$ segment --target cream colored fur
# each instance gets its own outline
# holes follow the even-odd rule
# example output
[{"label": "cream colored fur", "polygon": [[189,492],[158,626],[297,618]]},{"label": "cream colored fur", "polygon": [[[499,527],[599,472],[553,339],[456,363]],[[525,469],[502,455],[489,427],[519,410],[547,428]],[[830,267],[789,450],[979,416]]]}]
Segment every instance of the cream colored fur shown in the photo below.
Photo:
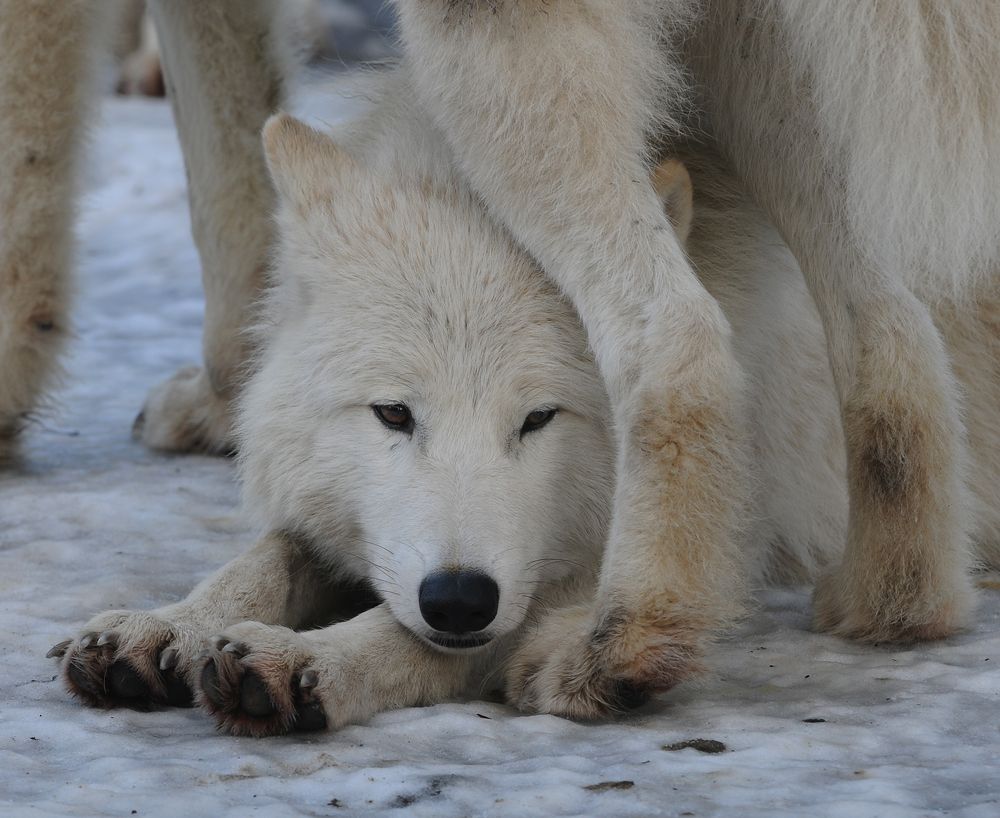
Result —
[{"label": "cream colored fur", "polygon": [[[820,10],[809,0],[753,0],[750,15],[776,20],[796,70],[809,85],[824,157],[843,157],[841,183],[851,230],[872,265],[898,273],[915,291],[932,297],[940,293],[962,296],[972,279],[990,277],[1000,256],[1000,187],[1000,94],[996,93],[1000,56],[1000,5],[990,1],[944,0],[922,4],[904,0],[872,3],[867,0],[837,0]],[[736,6],[720,4],[730,15]]]},{"label": "cream colored fur", "polygon": [[[70,331],[68,267],[72,256],[71,221],[74,213],[73,196],[79,153],[79,131],[83,124],[93,60],[92,43],[102,18],[81,1],[69,0],[63,3],[6,3],[0,6],[0,144],[0,382],[0,460],[12,453],[14,437],[58,374],[57,355]],[[52,90],[40,99],[39,88],[50,86],[56,77]]]},{"label": "cream colored fur", "polygon": [[[117,91],[123,94],[140,94],[150,96],[162,96],[165,92],[159,39],[152,17],[146,10],[146,0],[120,0],[118,36],[113,55],[120,61]],[[318,0],[284,0],[281,4],[284,22],[278,33],[286,35],[293,50],[307,56],[317,56],[324,48],[327,26]]]},{"label": "cream colored fur", "polygon": [[[801,3],[755,3],[752,14],[738,15],[733,4],[716,3],[690,39],[689,60],[699,87],[712,89],[698,101],[719,143],[757,198],[770,212],[801,263],[824,324],[846,432],[852,513],[843,564],[819,583],[816,598],[818,626],[876,642],[947,636],[966,621],[974,600],[969,581],[971,519],[962,479],[968,464],[959,388],[931,310],[943,293],[959,299],[982,281],[989,290],[996,282],[996,195],[984,181],[994,164],[998,142],[995,78],[1000,72],[996,16],[985,3],[912,4],[904,1],[879,4],[875,20],[860,3],[822,4],[812,21]],[[946,32],[967,27],[973,19],[991,31],[962,41]],[[872,189],[859,194],[863,178]]]},{"label": "cream colored fur", "polygon": [[[600,661],[565,636],[586,624],[612,512],[614,455],[607,398],[576,312],[505,233],[490,221],[456,175],[432,127],[424,123],[404,80],[395,78],[372,113],[334,141],[287,117],[275,118],[264,133],[280,205],[276,278],[258,331],[263,351],[241,411],[241,460],[249,501],[267,535],[247,554],[198,587],[186,601],[149,613],[110,612],[94,619],[64,650],[63,671],[72,689],[92,704],[120,704],[134,694],[169,703],[179,681],[194,690],[224,728],[247,735],[340,726],[388,708],[431,702],[504,684],[510,700],[522,708],[592,716],[624,707],[656,689],[622,677],[612,688],[572,697],[557,670]],[[729,588],[775,580],[808,582],[837,560],[848,524],[843,437],[819,318],[792,255],[715,154],[697,145],[681,154],[695,181],[677,160],[657,166],[652,179],[700,281],[723,308],[745,380],[741,426],[749,430],[748,501]],[[1000,441],[993,408],[1000,397],[995,289],[967,304],[943,306],[937,314],[967,385],[976,469],[970,487],[978,499],[976,525],[996,551]],[[445,651],[428,644],[415,597],[425,574],[450,563],[488,571],[502,587],[492,644],[477,651]],[[385,601],[353,619],[312,631],[358,578],[367,581]],[[382,400],[407,401],[420,422],[412,440],[379,425],[369,405]],[[552,424],[517,443],[511,436],[526,412],[541,404],[561,408]],[[205,657],[198,652],[213,632],[221,632]],[[615,637],[636,624],[612,622]]]},{"label": "cream colored fur", "polygon": [[120,61],[117,91],[123,94],[140,94],[148,96],[164,96],[165,88],[158,36],[151,15],[147,13],[144,0],[123,0],[120,15],[119,41],[116,45],[115,56]]},{"label": "cream colored fur", "polygon": [[[482,240],[505,259],[525,248],[578,313],[608,397],[615,482],[596,593],[566,592],[580,603],[555,612],[510,666],[510,684],[521,704],[568,715],[593,715],[632,695],[666,689],[696,671],[711,636],[740,612],[747,556],[772,573],[808,574],[837,549],[817,535],[842,525],[843,557],[821,577],[815,597],[819,627],[870,642],[938,638],[960,629],[975,602],[968,575],[978,539],[995,556],[995,324],[998,205],[992,182],[1000,142],[996,90],[1000,67],[1000,23],[987,0],[803,3],[798,0],[587,0],[398,0],[406,65],[414,96],[440,132],[404,129],[413,143],[348,136],[346,155],[305,134],[277,141],[325,161],[329,179],[346,178],[371,194],[347,209],[323,207],[296,222],[290,214],[333,193],[310,179],[320,165],[271,159],[284,202],[283,230],[304,242],[317,241],[314,221],[327,216],[331,235],[366,237],[343,245],[349,266],[448,245],[445,267]],[[252,133],[281,94],[276,55],[247,48],[270,31],[271,9],[221,4],[163,5],[161,31],[168,69],[176,62],[178,116],[192,177],[192,206],[206,268],[208,369],[182,374],[150,399],[141,433],[153,446],[222,448],[229,445],[230,406],[248,348],[235,342],[260,278],[270,193]],[[784,394],[761,396],[761,382],[797,386],[812,370],[761,373],[761,361],[787,361],[795,356],[757,354],[733,295],[706,274],[715,262],[686,255],[649,180],[653,150],[681,151],[684,133],[702,129],[749,193],[734,210],[754,222],[749,236],[764,236],[762,208],[798,261],[818,313],[840,409],[849,502],[846,512],[792,516],[770,530],[754,465],[798,473],[796,442],[758,449]],[[274,409],[313,429],[329,404],[276,398],[256,382],[244,418],[248,485],[270,525],[294,526],[323,543],[352,534],[328,497],[341,448],[322,438],[293,460],[272,444],[282,426],[253,424]],[[281,331],[281,319],[325,287],[311,258],[294,286],[279,289],[270,306],[275,338],[262,361],[274,384],[291,385],[298,370],[271,361],[285,343],[313,365],[309,377],[330,374],[319,355],[343,324],[323,322],[312,336]],[[433,180],[446,167],[446,195],[421,187],[427,206],[369,184],[366,173],[404,155]],[[409,232],[450,202],[475,223],[418,240]],[[196,75],[214,59],[250,64],[209,88]],[[809,426],[810,445],[820,446],[831,475],[838,471],[835,439]],[[380,494],[379,520],[417,528],[427,520],[396,517],[395,495]],[[756,537],[789,552],[778,560],[742,546]],[[364,125],[376,135],[400,108],[389,106]],[[412,626],[413,610],[388,596],[395,620]],[[350,339],[337,355],[376,348],[367,337]],[[293,475],[303,457],[315,466],[304,488]],[[511,519],[462,517],[485,531]],[[494,234],[475,202],[511,233]],[[781,303],[793,290],[768,291],[767,305]],[[448,464],[477,449],[453,445]],[[233,668],[216,663],[218,681],[235,678]],[[450,177],[453,161],[475,196]],[[714,252],[730,260],[726,234]],[[528,529],[499,528],[517,541]],[[517,482],[501,469],[496,486]],[[359,370],[378,373],[384,357]],[[780,244],[767,233],[768,254]],[[321,244],[316,258],[334,259]]]},{"label": "cream colored fur", "polygon": [[617,447],[617,494],[598,591],[590,614],[564,635],[573,664],[552,663],[552,675],[567,679],[573,691],[557,709],[584,713],[609,696],[620,678],[647,689],[666,689],[696,669],[706,637],[739,613],[739,538],[750,490],[743,374],[733,353],[731,331],[724,315],[686,261],[647,178],[646,137],[664,117],[656,102],[679,82],[675,65],[659,59],[649,5],[606,3],[455,3],[418,0],[398,3],[404,43],[419,97],[446,135],[461,168],[495,217],[505,224],[574,303],[582,319],[610,396]]},{"label": "cream colored fur", "polygon": [[[942,297],[961,298],[976,281],[995,286],[999,212],[994,180],[1000,134],[996,87],[1000,71],[1000,20],[988,0],[809,3],[796,0],[652,0],[570,2],[530,0],[399,0],[402,39],[418,96],[445,135],[463,172],[489,209],[559,283],[581,314],[612,400],[619,447],[618,490],[600,586],[590,617],[576,618],[573,656],[591,655],[585,667],[561,657],[550,661],[552,677],[566,680],[561,712],[586,712],[591,695],[624,678],[670,686],[692,668],[701,637],[725,619],[738,519],[718,517],[719,509],[742,508],[740,372],[728,328],[674,243],[645,181],[647,145],[668,146],[689,127],[705,130],[779,229],[800,263],[823,324],[846,432],[850,512],[844,559],[818,584],[816,623],[826,630],[875,642],[944,637],[964,625],[973,605],[970,500],[962,477],[969,466],[960,389],[930,307]],[[704,453],[678,486],[673,452]]]},{"label": "cream colored fur", "polygon": [[[194,0],[150,0],[188,172],[193,232],[201,257],[206,296],[205,367],[185,369],[153,391],[136,425],[136,434],[148,445],[162,449],[222,451],[232,449],[231,409],[250,352],[243,331],[260,291],[268,256],[272,194],[259,145],[259,131],[266,117],[281,106],[291,46],[284,17],[289,6],[266,0],[222,0],[205,4]],[[0,455],[13,454],[16,432],[42,399],[56,372],[60,341],[68,332],[68,299],[75,172],[89,107],[91,67],[102,48],[102,30],[116,30],[110,17],[115,5],[27,0],[8,0],[0,5],[0,243]]]}]

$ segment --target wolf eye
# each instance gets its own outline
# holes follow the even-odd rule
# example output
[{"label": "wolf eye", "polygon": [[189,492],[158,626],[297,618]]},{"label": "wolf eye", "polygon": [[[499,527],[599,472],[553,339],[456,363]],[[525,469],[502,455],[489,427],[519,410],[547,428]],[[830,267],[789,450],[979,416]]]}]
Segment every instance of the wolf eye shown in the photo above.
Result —
[{"label": "wolf eye", "polygon": [[376,404],[372,406],[374,413],[385,426],[396,431],[411,432],[413,427],[413,418],[408,407],[400,403],[391,404]]},{"label": "wolf eye", "polygon": [[559,410],[552,408],[545,409],[538,409],[533,411],[527,415],[521,428],[520,433],[521,437],[529,433],[537,430],[548,424]]}]

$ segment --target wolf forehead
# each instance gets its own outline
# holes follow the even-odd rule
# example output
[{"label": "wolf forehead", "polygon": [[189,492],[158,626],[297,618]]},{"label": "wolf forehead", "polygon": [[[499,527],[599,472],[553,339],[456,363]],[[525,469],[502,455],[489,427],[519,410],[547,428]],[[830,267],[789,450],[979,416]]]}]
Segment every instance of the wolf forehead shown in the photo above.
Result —
[{"label": "wolf forehead", "polygon": [[554,387],[568,387],[594,367],[581,324],[571,305],[511,238],[488,218],[472,195],[457,185],[379,172],[350,166],[339,186],[331,183],[326,196],[312,195],[308,207],[284,205],[279,220],[279,249],[274,273],[279,302],[289,302],[285,322],[308,328],[302,339],[315,351],[341,359],[345,365],[368,368],[368,382],[389,381],[405,387],[411,379],[429,373],[452,377],[468,388],[506,371],[516,381],[505,384],[512,389],[526,389],[541,379]]}]

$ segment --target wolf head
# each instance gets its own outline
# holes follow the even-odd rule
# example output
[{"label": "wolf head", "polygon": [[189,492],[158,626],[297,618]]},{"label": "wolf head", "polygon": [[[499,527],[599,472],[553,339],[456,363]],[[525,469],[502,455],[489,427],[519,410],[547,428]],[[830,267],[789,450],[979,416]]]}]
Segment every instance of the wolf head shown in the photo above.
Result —
[{"label": "wolf head", "polygon": [[265,129],[265,148],[279,200],[275,282],[266,304],[260,364],[245,393],[240,426],[242,468],[249,504],[270,528],[297,532],[311,538],[332,569],[368,579],[404,626],[425,640],[444,648],[474,647],[519,627],[540,587],[576,571],[596,571],[609,514],[614,470],[607,397],[576,314],[567,301],[460,184],[360,162],[326,136],[287,116],[278,116]]}]

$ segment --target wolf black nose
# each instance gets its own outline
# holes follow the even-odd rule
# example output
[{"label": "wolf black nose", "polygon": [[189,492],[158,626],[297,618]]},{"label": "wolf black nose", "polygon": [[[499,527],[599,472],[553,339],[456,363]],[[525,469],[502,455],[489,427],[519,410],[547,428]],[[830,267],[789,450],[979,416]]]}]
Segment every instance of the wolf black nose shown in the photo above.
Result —
[{"label": "wolf black nose", "polygon": [[492,622],[498,611],[499,589],[494,580],[485,574],[473,571],[442,571],[427,576],[421,584],[419,591],[419,607],[424,620],[437,631],[458,634],[480,631]]}]

